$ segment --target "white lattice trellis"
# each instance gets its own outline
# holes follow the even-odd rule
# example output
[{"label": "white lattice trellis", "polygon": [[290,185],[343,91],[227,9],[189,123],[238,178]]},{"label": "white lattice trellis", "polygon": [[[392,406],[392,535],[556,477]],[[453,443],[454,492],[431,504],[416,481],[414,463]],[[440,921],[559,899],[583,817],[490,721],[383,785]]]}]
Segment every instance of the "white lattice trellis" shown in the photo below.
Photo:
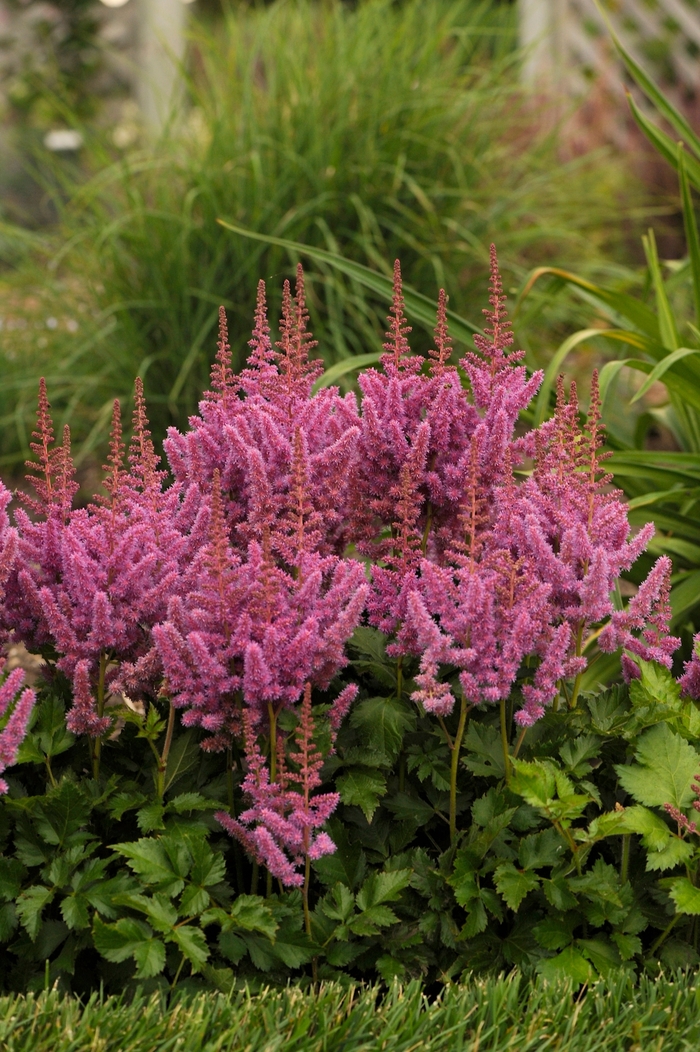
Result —
[{"label": "white lattice trellis", "polygon": [[[528,52],[523,69],[524,80],[533,87],[581,94],[594,74],[608,71],[614,59],[604,21],[593,0],[519,0],[521,42]],[[700,89],[700,0],[604,0],[604,6],[619,38],[630,54],[644,66],[655,71],[659,79],[674,83],[685,92],[697,93]]]}]

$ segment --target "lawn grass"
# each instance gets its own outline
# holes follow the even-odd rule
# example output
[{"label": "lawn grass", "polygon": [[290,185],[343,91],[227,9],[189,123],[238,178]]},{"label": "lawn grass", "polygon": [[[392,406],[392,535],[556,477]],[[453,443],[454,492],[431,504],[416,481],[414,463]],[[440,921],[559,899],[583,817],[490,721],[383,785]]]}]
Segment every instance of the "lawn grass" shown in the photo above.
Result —
[{"label": "lawn grass", "polygon": [[168,1005],[163,994],[137,995],[133,1000],[92,997],[86,1004],[56,991],[0,999],[0,1047],[5,1052],[220,1052],[288,1052],[419,1052],[587,1052],[689,1052],[700,1047],[699,999],[694,976],[653,979],[644,976],[636,986],[622,974],[577,992],[568,985],[528,983],[518,977],[473,980],[464,985],[450,987],[430,1001],[417,981],[382,995],[377,990],[325,985],[313,994],[296,987],[224,994],[198,994]]}]

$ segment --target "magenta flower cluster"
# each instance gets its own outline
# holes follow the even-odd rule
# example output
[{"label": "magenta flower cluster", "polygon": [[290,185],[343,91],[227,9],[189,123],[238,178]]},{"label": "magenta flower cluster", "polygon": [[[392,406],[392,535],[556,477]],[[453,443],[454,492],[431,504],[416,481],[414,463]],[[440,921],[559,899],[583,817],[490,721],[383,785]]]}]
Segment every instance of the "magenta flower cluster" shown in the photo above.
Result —
[{"label": "magenta flower cluster", "polygon": [[[74,685],[68,727],[98,743],[110,729],[109,696],[122,692],[136,700],[169,699],[185,726],[201,728],[204,747],[215,752],[242,744],[245,757],[243,789],[251,805],[238,816],[220,814],[221,823],[268,872],[289,886],[303,883],[299,867],[335,849],[323,826],[338,802],[336,793],[322,793],[312,690],[327,691],[347,662],[346,643],[363,617],[390,637],[389,654],[420,659],[413,698],[428,712],[444,718],[455,706],[453,669],[469,705],[498,702],[517,691],[519,724],[531,726],[562,689],[576,690],[593,632],[604,650],[624,649],[624,674],[636,675],[635,656],[668,664],[678,641],[668,635],[669,561],[661,558],[625,611],[613,610],[610,591],[648,543],[651,527],[631,538],[625,507],[603,469],[602,428],[595,380],[586,424],[581,425],[576,394],[560,385],[554,417],[520,437],[515,425],[541,385],[541,373],[528,377],[509,327],[496,257],[492,249],[490,308],[475,350],[453,365],[445,292],[440,293],[434,344],[425,360],[410,352],[398,262],[395,267],[394,296],[381,366],[360,375],[361,399],[317,384],[323,366],[313,357],[301,267],[294,294],[285,282],[278,343],[272,343],[261,281],[247,367],[234,375],[223,309],[211,387],[185,434],[171,428],[164,445],[171,477],[161,466],[150,436],[141,382],[137,380],[131,444],[126,451],[116,402],[103,494],[78,509],[68,430],[56,444],[43,380],[29,472],[34,495],[21,497],[10,526],[8,490],[0,491],[0,621],[6,636],[50,657]],[[34,700],[26,690],[15,704],[0,740],[0,765],[12,763]],[[349,685],[324,712],[332,741],[358,690]],[[14,672],[0,688],[0,716],[20,689]],[[682,683],[698,694],[700,658],[693,658]],[[279,729],[282,709],[297,714],[296,730],[286,735]]]}]

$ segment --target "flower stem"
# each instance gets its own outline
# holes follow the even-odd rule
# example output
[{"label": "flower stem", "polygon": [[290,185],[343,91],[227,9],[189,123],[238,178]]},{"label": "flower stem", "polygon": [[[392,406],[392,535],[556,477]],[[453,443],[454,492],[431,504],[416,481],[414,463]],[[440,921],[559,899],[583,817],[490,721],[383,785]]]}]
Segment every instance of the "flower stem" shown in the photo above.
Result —
[{"label": "flower stem", "polygon": [[[107,662],[107,655],[103,649],[100,654],[99,673],[97,692],[97,713],[99,718],[102,718],[104,712],[105,690],[105,681]],[[102,741],[101,737],[97,737],[94,741],[93,754],[93,776],[96,781],[99,777],[100,765]]]},{"label": "flower stem", "polygon": [[162,800],[165,792],[165,781],[169,754],[171,747],[173,738],[175,722],[175,710],[171,699],[169,705],[169,709],[165,740],[158,764],[156,780],[156,791],[158,799]]},{"label": "flower stem", "polygon": [[503,697],[500,702],[500,720],[501,738],[503,754],[505,778],[506,784],[509,784],[510,780],[511,767],[509,745],[507,729],[506,712],[506,703]]},{"label": "flower stem", "polygon": [[650,948],[646,956],[649,958],[654,954],[665,940],[677,922],[684,915],[679,913],[674,916],[664,931],[659,935]]},{"label": "flower stem", "polygon": [[520,732],[515,747],[513,751],[513,758],[517,758],[519,752],[525,737],[527,731],[527,727],[523,727]]},{"label": "flower stem", "polygon": [[457,833],[456,818],[457,779],[460,750],[465,729],[468,711],[468,705],[463,692],[461,696],[458,727],[451,745],[450,796],[450,811],[449,815],[450,843],[454,845]]},{"label": "flower stem", "polygon": [[631,843],[631,834],[627,833],[622,835],[622,850],[620,876],[620,880],[622,884],[626,883],[628,879],[628,875]]},{"label": "flower stem", "polygon": [[[578,672],[574,680],[571,697],[568,708],[573,709],[577,707],[577,703],[582,677],[582,673]],[[581,622],[578,629],[576,639],[576,656],[580,657],[582,655],[583,631],[583,623]]]}]

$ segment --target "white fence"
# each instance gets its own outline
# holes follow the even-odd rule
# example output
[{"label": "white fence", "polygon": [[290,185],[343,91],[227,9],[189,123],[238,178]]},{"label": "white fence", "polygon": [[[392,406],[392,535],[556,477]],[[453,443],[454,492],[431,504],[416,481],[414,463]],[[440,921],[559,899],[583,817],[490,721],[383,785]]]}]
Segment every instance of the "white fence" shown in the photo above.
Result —
[{"label": "white fence", "polygon": [[[605,23],[593,0],[519,0],[520,38],[527,51],[523,74],[525,81],[533,87],[582,94],[594,73],[609,72],[614,57]],[[700,88],[700,0],[604,0],[604,6],[617,35],[630,54],[666,84],[674,85],[682,92],[696,94]]]}]

